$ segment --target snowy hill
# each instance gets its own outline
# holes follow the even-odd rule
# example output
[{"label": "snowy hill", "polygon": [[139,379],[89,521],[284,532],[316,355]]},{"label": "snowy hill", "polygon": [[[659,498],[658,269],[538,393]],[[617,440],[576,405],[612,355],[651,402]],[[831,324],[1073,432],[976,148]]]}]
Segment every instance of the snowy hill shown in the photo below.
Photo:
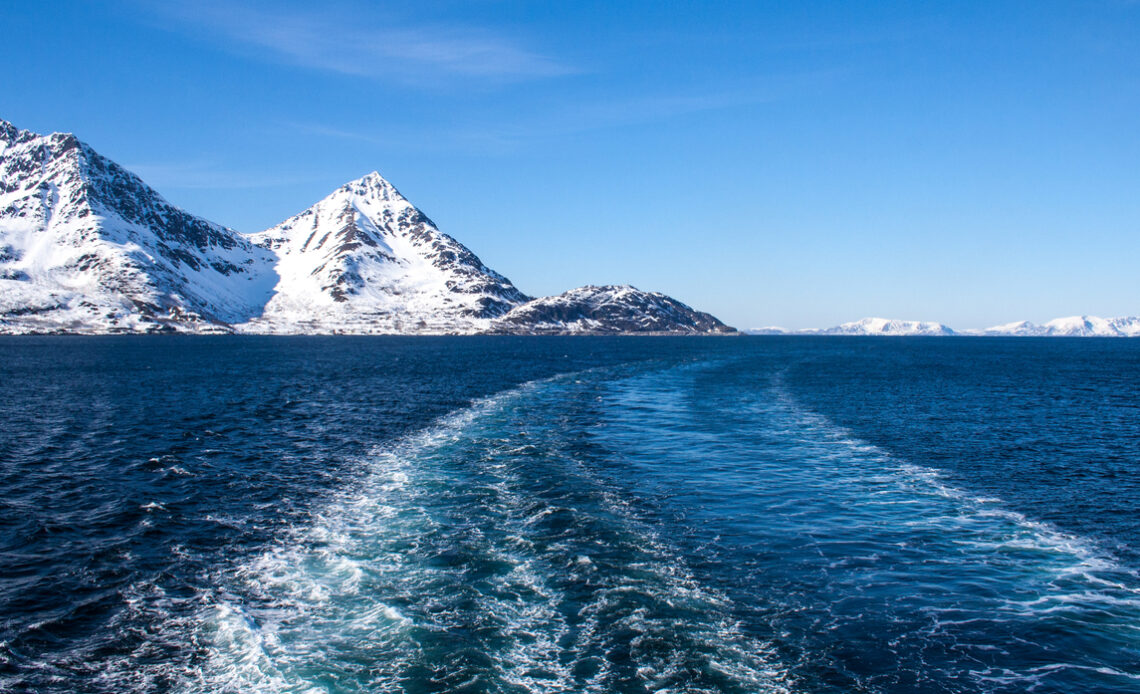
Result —
[{"label": "snowy hill", "polygon": [[870,318],[843,324],[832,328],[789,331],[778,328],[765,328],[747,331],[754,335],[794,334],[805,335],[871,335],[894,336],[968,336],[1067,337],[1140,337],[1140,317],[1103,318],[1092,316],[1076,316],[1056,319],[1040,325],[1027,321],[1019,321],[979,330],[973,329],[956,331],[941,323]]},{"label": "snowy hill", "polygon": [[1012,336],[1084,337],[1140,337],[1140,317],[1103,318],[1095,316],[1073,316],[1051,320],[1043,325],[1038,325],[1025,321],[987,328],[981,334],[989,335]]},{"label": "snowy hill", "polygon": [[1134,317],[1111,318],[1107,319],[1094,316],[1076,316],[1072,317],[1060,318],[1048,322],[1043,326],[1049,335],[1056,336],[1091,336],[1134,337],[1140,335],[1140,318]]},{"label": "snowy hill", "polygon": [[842,324],[834,327],[812,332],[824,335],[863,335],[886,336],[950,336],[956,333],[949,327],[940,323],[904,320],[896,320],[880,318],[866,318],[861,320]]},{"label": "snowy hill", "polygon": [[239,327],[241,331],[285,333],[328,332],[376,333],[434,332],[480,332],[489,329],[491,320],[530,299],[505,278],[484,265],[470,250],[436,228],[434,224],[376,172],[341,187],[305,211],[268,230],[249,237],[256,243],[276,254],[279,281],[263,315]]},{"label": "snowy hill", "polygon": [[778,326],[765,326],[760,328],[747,329],[745,332],[750,335],[783,335],[794,334],[798,331],[789,330]]},{"label": "snowy hill", "polygon": [[69,134],[36,135],[0,120],[0,333],[210,332],[355,334],[711,332],[735,332],[707,314],[699,313],[669,297],[625,287],[583,287],[552,298],[532,299],[434,224],[376,172],[346,184],[305,211],[265,231],[247,236],[194,216],[169,204],[143,181]]},{"label": "snowy hill", "polygon": [[661,293],[642,291],[630,286],[586,286],[571,290],[560,295],[536,299],[516,307],[495,323],[495,329],[502,332],[545,333],[730,333],[735,331],[707,313],[698,312],[686,305]]},{"label": "snowy hill", "polygon": [[36,135],[0,120],[0,333],[62,331],[89,333],[216,330],[218,325],[246,320],[260,312],[275,282],[270,254],[237,233],[174,208],[138,178],[69,134]]},{"label": "snowy hill", "polygon": [[983,329],[969,329],[957,331],[941,323],[870,318],[825,329],[787,330],[776,327],[760,328],[746,331],[752,335],[880,335],[903,336],[968,336],[1067,337],[1140,337],[1140,317],[1127,317],[1106,319],[1093,316],[1077,316],[1052,320],[1041,326],[1028,321],[1019,321]]},{"label": "snowy hill", "polygon": [[1028,321],[1018,321],[1016,322],[990,327],[980,331],[971,332],[970,334],[993,336],[1022,336],[1027,337],[1048,335],[1046,329]]}]

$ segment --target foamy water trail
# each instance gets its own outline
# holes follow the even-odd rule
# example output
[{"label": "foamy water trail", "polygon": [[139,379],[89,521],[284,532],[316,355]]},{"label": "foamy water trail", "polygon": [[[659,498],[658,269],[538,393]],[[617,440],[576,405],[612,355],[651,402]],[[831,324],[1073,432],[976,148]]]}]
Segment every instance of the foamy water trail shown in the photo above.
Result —
[{"label": "foamy water trail", "polygon": [[[176,675],[181,692],[675,692],[894,691],[993,692],[1130,691],[1139,677],[1140,580],[1095,544],[951,484],[936,470],[895,457],[798,402],[778,378],[763,386],[705,381],[724,365],[705,363],[619,375],[596,372],[538,382],[485,399],[413,436],[372,451],[360,476],[317,505],[311,517],[253,556],[212,572],[200,593],[170,608],[178,619],[152,619],[162,640],[187,643],[195,654]],[[145,688],[146,667],[107,676],[134,689]],[[141,585],[139,605],[163,605]]]},{"label": "foamy water trail", "polygon": [[193,637],[203,656],[182,681],[181,691],[287,692],[418,691],[446,692],[783,691],[785,676],[767,645],[739,631],[727,596],[703,585],[685,566],[683,558],[576,456],[573,431],[558,419],[566,398],[578,397],[582,384],[568,378],[532,384],[479,402],[422,433],[371,454],[365,478],[331,498],[308,526],[297,528],[254,559],[216,575],[214,591],[202,596]]},{"label": "foamy water trail", "polygon": [[624,474],[658,480],[706,533],[733,533],[736,547],[721,549],[725,576],[753,564],[731,594],[739,602],[761,605],[756,620],[773,623],[786,653],[799,653],[791,673],[802,678],[806,687],[943,691],[1130,691],[1140,674],[1140,579],[1094,543],[1008,509],[1000,499],[972,494],[947,482],[939,471],[896,458],[800,404],[778,378],[766,389],[733,382],[695,398],[697,384],[716,368],[702,366],[643,376],[616,386],[611,405],[617,421],[604,436],[628,463]]},{"label": "foamy water trail", "polygon": [[[1140,527],[1129,505],[1137,496],[1136,349],[1102,343],[881,343],[824,340],[290,340],[107,344],[97,363],[84,347],[21,348],[8,393],[4,497],[0,631],[0,691],[59,693],[156,692],[795,692],[1129,694],[1140,690]],[[621,364],[522,386],[436,420],[445,409],[520,379],[601,364]],[[90,399],[101,393],[109,409],[90,418]],[[56,356],[72,352],[62,372]]]}]

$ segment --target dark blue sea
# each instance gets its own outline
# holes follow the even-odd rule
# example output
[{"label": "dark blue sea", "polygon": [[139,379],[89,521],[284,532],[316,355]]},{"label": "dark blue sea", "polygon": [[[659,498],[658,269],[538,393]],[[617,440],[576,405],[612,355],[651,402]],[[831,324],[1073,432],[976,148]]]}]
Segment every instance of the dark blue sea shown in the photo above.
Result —
[{"label": "dark blue sea", "polygon": [[175,337],[29,337],[0,339],[0,692],[673,692],[1140,692],[1140,340],[959,338],[299,338]]}]

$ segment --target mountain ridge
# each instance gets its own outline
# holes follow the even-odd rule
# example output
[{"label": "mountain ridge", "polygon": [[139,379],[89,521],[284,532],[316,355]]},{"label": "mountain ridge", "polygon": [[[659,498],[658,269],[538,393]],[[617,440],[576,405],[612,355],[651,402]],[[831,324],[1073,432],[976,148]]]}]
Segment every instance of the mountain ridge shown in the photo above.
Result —
[{"label": "mountain ridge", "polygon": [[1130,316],[1111,318],[1082,315],[1054,319],[1040,325],[1025,320],[979,329],[955,330],[944,324],[926,321],[897,320],[878,318],[867,318],[824,329],[789,330],[777,327],[767,327],[744,331],[746,334],[757,335],[902,336],[947,337],[957,336],[990,337],[1140,337],[1140,317]]},{"label": "mountain ridge", "polygon": [[673,298],[658,292],[645,292],[629,285],[586,285],[555,296],[537,298],[517,306],[494,323],[496,332],[516,332],[521,328],[532,333],[545,334],[609,334],[613,333],[670,334],[726,334],[737,332],[709,314],[699,312]]},{"label": "mountain ridge", "polygon": [[0,316],[17,316],[25,332],[42,328],[72,332],[160,331],[186,325],[225,324],[242,321],[256,313],[270,281],[265,263],[267,256],[241,234],[178,209],[131,172],[99,154],[71,134],[38,135],[0,121]]},{"label": "mountain ridge", "polygon": [[[80,333],[223,332],[283,334],[510,334],[716,333],[735,332],[715,318],[664,295],[623,286],[582,287],[554,297],[530,297],[485,264],[467,247],[441,230],[376,171],[341,186],[310,207],[267,230],[245,235],[175,207],[138,177],[68,133],[36,134],[0,120],[0,333]],[[576,317],[564,320],[553,315],[572,303]]]}]

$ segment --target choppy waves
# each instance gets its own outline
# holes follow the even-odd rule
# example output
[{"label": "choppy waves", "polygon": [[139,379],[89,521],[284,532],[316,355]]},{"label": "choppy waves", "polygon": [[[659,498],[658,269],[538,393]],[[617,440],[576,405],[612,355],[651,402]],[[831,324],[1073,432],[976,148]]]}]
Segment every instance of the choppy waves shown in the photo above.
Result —
[{"label": "choppy waves", "polygon": [[[537,381],[479,400],[419,431],[371,449],[329,482],[329,471],[313,470],[313,496],[274,523],[273,500],[250,502],[258,516],[211,507],[195,533],[224,529],[189,548],[177,544],[164,571],[131,577],[126,590],[97,592],[92,599],[122,603],[102,629],[117,638],[112,647],[94,637],[38,658],[31,653],[16,676],[0,667],[0,687],[36,681],[49,690],[301,693],[332,692],[1131,692],[1140,687],[1140,577],[1099,543],[1021,514],[1002,498],[973,492],[922,461],[902,459],[806,406],[771,362],[738,357],[609,367]],[[179,499],[132,500],[137,535],[177,518]],[[156,457],[154,467],[188,490],[202,468]],[[245,545],[214,547],[232,536]]]},{"label": "choppy waves", "polygon": [[585,465],[574,441],[588,421],[565,422],[564,402],[582,395],[573,379],[555,379],[487,399],[415,437],[373,452],[364,481],[330,500],[308,526],[296,529],[255,559],[217,575],[217,592],[205,597],[193,638],[203,646],[203,658],[182,682],[182,691],[346,692],[359,691],[508,692],[648,691],[727,692],[784,691],[786,676],[772,658],[769,646],[739,632],[727,597],[697,580],[676,550]]},{"label": "choppy waves", "polygon": [[617,420],[606,435],[634,474],[663,479],[663,491],[688,510],[688,520],[703,538],[732,535],[732,542],[712,540],[719,576],[734,576],[729,594],[755,607],[756,625],[784,635],[776,643],[789,661],[790,672],[806,689],[890,691],[1133,691],[1140,673],[1140,579],[1095,543],[1007,509],[1000,499],[975,495],[949,484],[938,471],[890,455],[799,404],[778,377],[768,378],[721,369],[697,368],[644,377],[616,386],[612,409]]}]

